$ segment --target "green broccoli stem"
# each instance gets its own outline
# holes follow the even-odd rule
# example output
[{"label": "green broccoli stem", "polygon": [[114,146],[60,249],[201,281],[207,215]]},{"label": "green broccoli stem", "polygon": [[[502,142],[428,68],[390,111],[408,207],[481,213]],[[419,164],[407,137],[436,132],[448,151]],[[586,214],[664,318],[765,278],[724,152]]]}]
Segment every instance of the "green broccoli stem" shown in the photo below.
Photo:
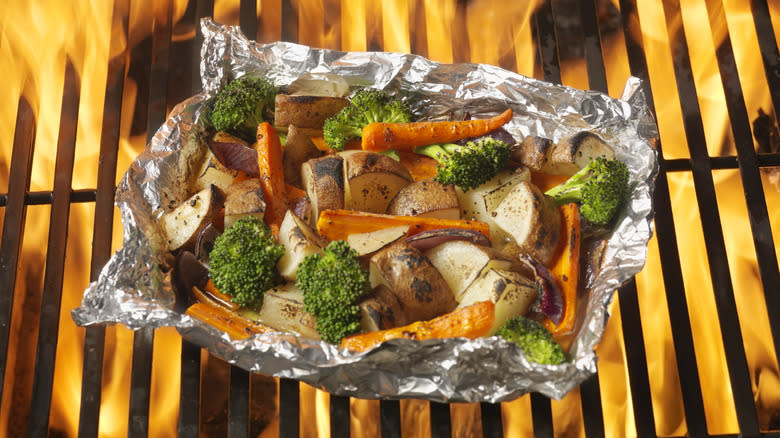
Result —
[{"label": "green broccoli stem", "polygon": [[457,144],[451,143],[445,143],[447,144],[442,144],[441,146],[449,155],[460,152],[465,146]]},{"label": "green broccoli stem", "polygon": [[400,161],[400,155],[398,151],[393,149],[392,149],[384,151],[378,152],[380,154],[385,155],[395,160],[396,161]]},{"label": "green broccoli stem", "polygon": [[565,187],[557,186],[544,193],[553,199],[557,206],[560,206],[569,203],[577,203],[582,201],[583,194],[582,193],[583,184],[578,184]]},{"label": "green broccoli stem", "polygon": [[591,171],[590,167],[586,166],[573,175],[566,181],[552,188],[545,192],[546,195],[554,198],[559,205],[570,202],[579,202],[582,198],[582,194],[581,190],[585,182]]},{"label": "green broccoli stem", "polygon": [[427,156],[434,159],[440,163],[441,163],[451,155],[441,144],[433,144],[431,145],[423,146],[415,148],[414,151],[415,153]]}]

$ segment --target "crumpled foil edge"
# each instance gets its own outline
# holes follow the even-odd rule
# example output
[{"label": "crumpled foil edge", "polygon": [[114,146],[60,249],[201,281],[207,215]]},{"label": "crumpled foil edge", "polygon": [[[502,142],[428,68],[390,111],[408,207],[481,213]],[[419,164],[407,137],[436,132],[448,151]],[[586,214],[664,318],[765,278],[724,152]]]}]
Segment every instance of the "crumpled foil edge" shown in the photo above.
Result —
[{"label": "crumpled foil edge", "polygon": [[[123,244],[102,270],[99,279],[87,287],[81,306],[72,311],[73,320],[80,326],[117,323],[133,328],[175,326],[184,338],[241,368],[274,376],[297,379],[337,395],[385,399],[418,398],[442,402],[505,402],[533,390],[557,400],[597,371],[595,351],[609,317],[608,307],[616,289],[642,269],[653,227],[652,194],[658,166],[654,144],[658,137],[657,126],[647,107],[639,78],[629,78],[620,101],[596,92],[578,90],[531,79],[493,66],[476,64],[440,64],[415,55],[380,52],[342,52],[316,49],[292,43],[260,44],[247,40],[237,27],[225,26],[204,18],[201,69],[203,92],[177,105],[118,185],[116,199],[124,229]],[[570,351],[572,359],[563,365],[551,366],[528,362],[518,347],[499,338],[434,340],[421,342],[395,340],[358,355],[324,343],[285,333],[266,333],[236,342],[212,327],[173,310],[174,294],[162,232],[155,219],[187,197],[188,167],[203,157],[196,122],[202,102],[231,78],[259,70],[282,86],[305,72],[333,72],[348,77],[354,87],[370,85],[379,88],[391,88],[415,97],[415,110],[428,118],[444,117],[458,111],[487,117],[511,105],[515,115],[506,128],[517,138],[536,134],[557,140],[578,130],[594,130],[616,148],[617,157],[627,163],[631,171],[632,192],[604,255],[606,261],[591,290],[583,323]]]}]

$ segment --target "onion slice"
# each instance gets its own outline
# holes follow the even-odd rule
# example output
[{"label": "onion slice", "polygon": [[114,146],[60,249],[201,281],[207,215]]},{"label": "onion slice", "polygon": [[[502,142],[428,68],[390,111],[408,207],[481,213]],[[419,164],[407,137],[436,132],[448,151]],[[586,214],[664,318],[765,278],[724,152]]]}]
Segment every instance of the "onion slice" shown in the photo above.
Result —
[{"label": "onion slice", "polygon": [[424,231],[414,234],[406,239],[407,244],[420,251],[424,251],[449,241],[456,240],[461,240],[470,242],[474,244],[485,246],[490,246],[490,240],[483,234],[477,231],[459,228],[446,228]]},{"label": "onion slice", "polygon": [[537,289],[537,297],[535,301],[531,306],[530,311],[542,314],[551,320],[556,326],[561,323],[563,316],[563,298],[558,285],[557,280],[551,273],[547,267],[532,257],[525,254],[521,254],[518,259],[522,262],[534,272],[535,282]]},{"label": "onion slice", "polygon": [[257,157],[257,151],[252,148],[238,142],[211,140],[210,145],[211,149],[216,158],[226,167],[236,170],[244,172],[251,177],[259,177],[259,171]]}]

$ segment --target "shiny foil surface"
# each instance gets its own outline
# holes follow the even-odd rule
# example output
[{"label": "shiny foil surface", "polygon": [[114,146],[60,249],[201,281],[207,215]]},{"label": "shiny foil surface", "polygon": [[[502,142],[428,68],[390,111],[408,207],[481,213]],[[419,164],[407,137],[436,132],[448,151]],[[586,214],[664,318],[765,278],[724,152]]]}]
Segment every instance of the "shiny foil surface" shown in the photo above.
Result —
[{"label": "shiny foil surface", "polygon": [[[655,144],[659,134],[637,78],[629,78],[622,99],[614,99],[597,92],[579,90],[535,80],[494,66],[475,64],[440,64],[414,55],[380,52],[343,52],[316,49],[291,43],[260,44],[247,40],[237,27],[224,26],[207,19],[201,23],[204,39],[200,60],[203,92],[177,105],[146,147],[129,168],[117,188],[116,199],[124,229],[124,243],[104,267],[98,280],[87,287],[81,306],[72,311],[72,318],[81,326],[118,323],[133,328],[175,326],[184,338],[244,369],[280,377],[297,379],[335,394],[363,398],[417,398],[443,402],[502,402],[533,391],[558,399],[596,372],[597,358],[594,352],[608,320],[608,306],[616,289],[642,269],[652,231],[652,193],[658,169]],[[627,164],[631,172],[631,195],[620,213],[615,231],[609,241],[602,267],[589,292],[583,325],[579,328],[567,363],[555,366],[529,363],[517,346],[495,337],[472,340],[457,339],[422,341],[393,340],[365,353],[352,353],[332,345],[285,333],[268,333],[237,341],[201,322],[173,310],[175,298],[170,269],[171,262],[157,218],[190,196],[188,188],[194,176],[188,170],[201,160],[207,147],[200,138],[196,121],[203,102],[228,81],[251,72],[264,74],[282,87],[306,72],[329,72],[344,76],[353,88],[368,86],[399,91],[412,99],[414,110],[423,118],[432,119],[469,114],[479,118],[496,115],[510,105],[515,115],[505,128],[519,140],[530,134],[557,140],[584,129],[597,133],[616,150],[616,157]]]}]

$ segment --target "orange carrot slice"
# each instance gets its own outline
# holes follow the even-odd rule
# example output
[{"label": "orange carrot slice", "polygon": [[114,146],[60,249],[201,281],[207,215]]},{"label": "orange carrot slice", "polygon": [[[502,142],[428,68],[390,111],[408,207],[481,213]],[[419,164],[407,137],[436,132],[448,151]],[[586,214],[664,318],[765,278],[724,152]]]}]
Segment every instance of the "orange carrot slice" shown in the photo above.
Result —
[{"label": "orange carrot slice", "polygon": [[287,193],[282,161],[282,149],[280,140],[276,131],[267,121],[258,125],[256,141],[253,146],[257,150],[259,175],[266,205],[266,211],[264,215],[264,219],[271,229],[274,236],[278,236],[278,231],[288,207]]},{"label": "orange carrot slice", "polygon": [[374,347],[388,340],[402,338],[418,340],[461,337],[475,339],[487,335],[493,324],[495,304],[490,301],[482,301],[456,310],[427,321],[418,321],[408,325],[385,330],[363,333],[345,337],[341,343],[341,347],[354,351],[364,351]]},{"label": "orange carrot slice", "polygon": [[238,340],[245,339],[255,334],[264,333],[274,330],[262,324],[245,318],[229,310],[219,306],[200,302],[192,304],[185,313],[191,317],[201,321],[221,331],[226,333],[232,338]]},{"label": "orange carrot slice", "polygon": [[572,203],[563,205],[559,208],[562,218],[561,248],[558,255],[553,261],[550,267],[550,271],[559,281],[560,289],[563,299],[563,316],[561,321],[557,326],[549,320],[544,321],[545,326],[550,330],[556,340],[567,350],[571,339],[567,339],[574,331],[576,323],[577,311],[577,296],[580,265],[581,233],[581,220],[577,204]]},{"label": "orange carrot slice", "polygon": [[405,225],[409,226],[408,236],[416,234],[423,231],[450,228],[470,229],[481,233],[489,237],[489,225],[484,222],[468,220],[457,220],[415,216],[399,216],[362,212],[350,210],[338,209],[334,210],[325,210],[321,212],[317,222],[317,230],[320,235],[329,240],[346,240],[350,234],[371,232],[381,229]]},{"label": "orange carrot slice", "polygon": [[467,138],[481,136],[498,128],[507,123],[512,117],[512,110],[508,109],[501,114],[492,118],[484,119],[476,119],[460,121],[426,121],[406,123],[382,123],[378,122],[370,123],[363,128],[361,144],[364,150],[379,152],[392,149],[410,151],[419,146],[441,143],[449,143]]}]

